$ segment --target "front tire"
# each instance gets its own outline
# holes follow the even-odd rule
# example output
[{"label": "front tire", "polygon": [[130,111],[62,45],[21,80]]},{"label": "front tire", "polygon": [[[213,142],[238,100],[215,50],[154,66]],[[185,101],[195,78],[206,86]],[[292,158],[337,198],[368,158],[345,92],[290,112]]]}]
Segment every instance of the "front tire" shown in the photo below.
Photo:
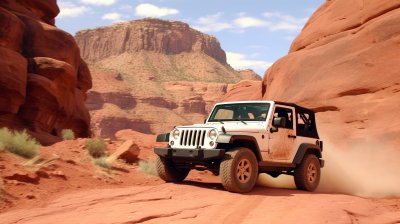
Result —
[{"label": "front tire", "polygon": [[162,179],[167,182],[178,182],[182,181],[187,177],[190,170],[191,169],[176,169],[173,165],[173,164],[172,160],[161,157],[157,157],[156,162],[156,164],[157,172],[161,179]]},{"label": "front tire", "polygon": [[249,192],[255,184],[258,178],[258,164],[257,159],[254,154],[250,149],[242,147],[236,147],[229,151],[226,152],[221,162],[220,168],[220,172],[221,180],[223,187],[227,190],[232,192],[243,193]]},{"label": "front tire", "polygon": [[318,187],[320,180],[321,173],[320,172],[320,164],[318,159],[315,155],[311,154],[306,154],[300,164],[300,165],[295,168],[294,173],[294,178],[296,186],[299,190],[312,191],[313,191]]}]

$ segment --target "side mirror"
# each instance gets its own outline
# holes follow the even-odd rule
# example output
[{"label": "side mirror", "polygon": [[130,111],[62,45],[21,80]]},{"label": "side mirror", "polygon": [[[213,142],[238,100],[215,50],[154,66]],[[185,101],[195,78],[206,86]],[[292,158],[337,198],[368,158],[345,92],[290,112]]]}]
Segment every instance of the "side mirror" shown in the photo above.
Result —
[{"label": "side mirror", "polygon": [[277,128],[272,128],[270,129],[270,133],[277,132],[278,132],[278,128],[281,127],[285,127],[286,125],[286,118],[282,117],[277,117],[273,119],[273,121],[272,125]]}]

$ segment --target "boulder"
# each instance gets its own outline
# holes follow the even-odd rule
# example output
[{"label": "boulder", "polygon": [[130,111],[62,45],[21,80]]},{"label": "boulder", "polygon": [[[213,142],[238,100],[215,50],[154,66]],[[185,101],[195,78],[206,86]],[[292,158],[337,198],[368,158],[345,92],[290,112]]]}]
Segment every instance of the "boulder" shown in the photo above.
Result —
[{"label": "boulder", "polygon": [[140,153],[140,148],[135,144],[133,140],[127,140],[110,156],[118,158],[123,159],[127,162],[132,163],[136,161]]}]

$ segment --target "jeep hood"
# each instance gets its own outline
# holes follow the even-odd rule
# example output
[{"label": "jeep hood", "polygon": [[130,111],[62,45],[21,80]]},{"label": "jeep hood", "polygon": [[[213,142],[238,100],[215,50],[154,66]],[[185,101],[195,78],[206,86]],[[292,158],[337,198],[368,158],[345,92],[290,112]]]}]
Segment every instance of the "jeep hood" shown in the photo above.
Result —
[{"label": "jeep hood", "polygon": [[226,132],[228,133],[235,132],[247,132],[256,133],[260,132],[259,128],[261,128],[260,126],[256,125],[234,124],[236,125],[224,124],[219,125],[213,124],[214,125],[198,124],[193,124],[195,125],[181,126],[176,128],[217,128],[219,132],[223,132],[222,129],[222,127],[224,127]]}]

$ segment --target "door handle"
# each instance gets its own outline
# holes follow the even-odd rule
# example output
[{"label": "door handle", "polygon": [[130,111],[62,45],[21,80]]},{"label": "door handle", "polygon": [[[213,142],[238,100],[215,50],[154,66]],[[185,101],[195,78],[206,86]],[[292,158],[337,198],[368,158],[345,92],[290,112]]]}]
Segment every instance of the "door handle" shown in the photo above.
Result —
[{"label": "door handle", "polygon": [[288,135],[288,138],[296,138],[296,135]]}]

